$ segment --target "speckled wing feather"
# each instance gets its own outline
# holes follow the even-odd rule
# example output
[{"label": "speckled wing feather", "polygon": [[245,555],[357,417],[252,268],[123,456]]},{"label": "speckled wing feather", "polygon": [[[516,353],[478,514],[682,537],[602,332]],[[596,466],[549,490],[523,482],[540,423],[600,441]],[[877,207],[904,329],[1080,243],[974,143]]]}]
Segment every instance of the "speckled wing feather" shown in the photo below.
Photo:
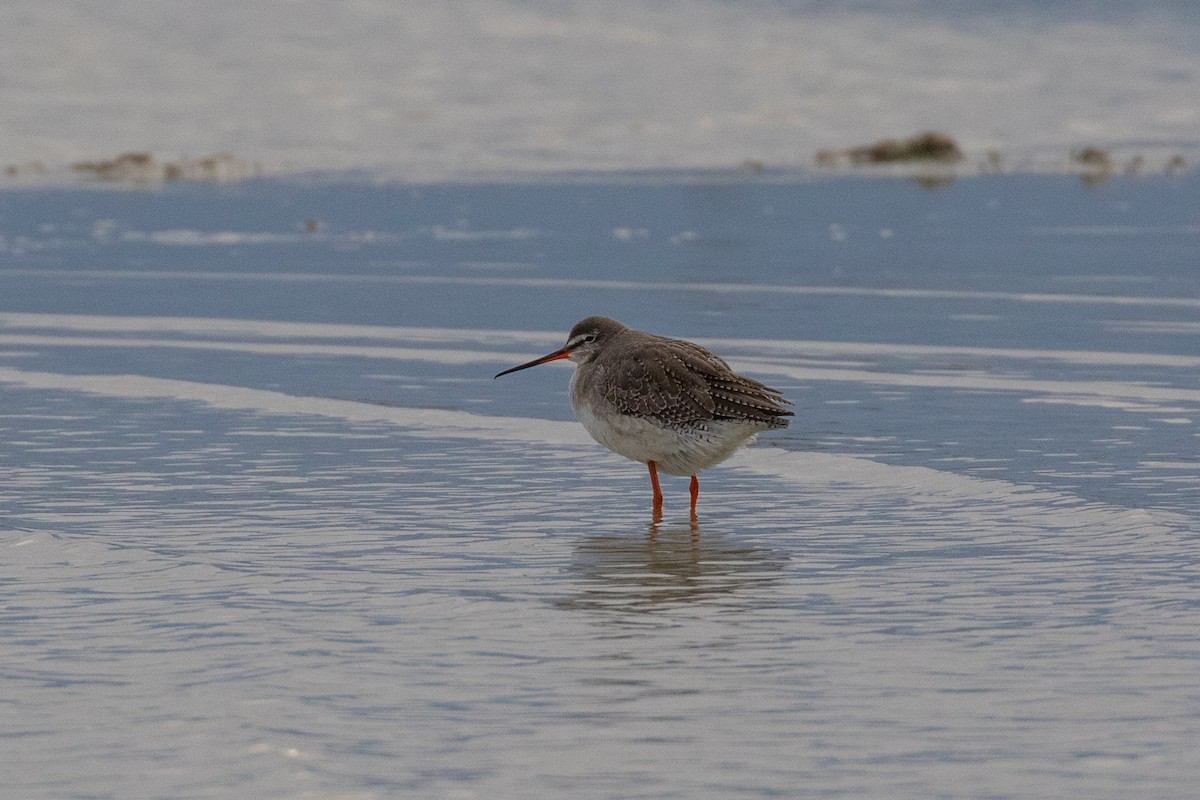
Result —
[{"label": "speckled wing feather", "polygon": [[701,347],[690,342],[676,340],[673,344],[687,364],[687,368],[703,380],[713,401],[714,419],[737,420],[760,423],[772,427],[786,427],[787,421],[782,417],[793,416],[792,412],[782,408],[787,402],[778,391],[752,379],[734,373],[723,360]]},{"label": "speckled wing feather", "polygon": [[601,381],[605,398],[623,414],[648,418],[673,426],[698,425],[710,420],[736,420],[760,423],[768,427],[786,427],[787,421],[781,418],[792,414],[780,405],[786,402],[777,391],[751,379],[736,375],[723,360],[703,348],[689,342],[641,334],[638,337],[611,351],[605,367],[612,372],[611,378]]},{"label": "speckled wing feather", "polygon": [[652,419],[670,426],[683,426],[713,419],[715,404],[703,379],[689,370],[681,360],[662,347],[643,347],[641,342],[635,342],[612,353],[603,366],[612,374],[601,382],[605,399],[623,414]]}]

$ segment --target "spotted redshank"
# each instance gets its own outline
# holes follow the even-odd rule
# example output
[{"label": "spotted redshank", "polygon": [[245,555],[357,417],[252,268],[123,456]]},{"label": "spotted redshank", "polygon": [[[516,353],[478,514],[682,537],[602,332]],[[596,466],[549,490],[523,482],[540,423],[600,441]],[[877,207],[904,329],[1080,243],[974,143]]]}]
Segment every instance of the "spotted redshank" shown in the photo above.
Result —
[{"label": "spotted redshank", "polygon": [[594,439],[618,454],[648,465],[653,493],[654,516],[661,517],[662,495],[657,472],[690,477],[691,514],[694,520],[699,490],[697,473],[724,460],[761,431],[786,427],[792,413],[783,407],[787,402],[778,391],[732,371],[726,362],[697,344],[634,330],[603,316],[591,316],[574,325],[563,348],[500,373],[496,377],[561,359],[569,359],[578,365],[570,384],[572,404],[577,417]]}]

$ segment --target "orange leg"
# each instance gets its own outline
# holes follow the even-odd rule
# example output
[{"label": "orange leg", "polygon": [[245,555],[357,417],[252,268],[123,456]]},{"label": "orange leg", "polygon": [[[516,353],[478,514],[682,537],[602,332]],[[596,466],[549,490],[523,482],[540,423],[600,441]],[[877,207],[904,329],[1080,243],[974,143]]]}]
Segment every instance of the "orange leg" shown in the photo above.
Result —
[{"label": "orange leg", "polygon": [[661,515],[663,502],[663,497],[658,479],[656,465],[654,461],[647,461],[653,492],[653,510],[655,514]]},{"label": "orange leg", "polygon": [[692,519],[695,519],[697,515],[696,510],[697,503],[699,492],[699,484],[697,475],[692,475],[690,482],[690,496],[691,500],[690,505],[690,510]]}]

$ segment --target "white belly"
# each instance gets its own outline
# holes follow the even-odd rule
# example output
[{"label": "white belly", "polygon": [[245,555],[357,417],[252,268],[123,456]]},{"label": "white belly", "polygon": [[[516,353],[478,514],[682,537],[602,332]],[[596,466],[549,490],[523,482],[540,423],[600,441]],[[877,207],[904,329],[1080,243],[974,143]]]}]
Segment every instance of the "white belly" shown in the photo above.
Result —
[{"label": "white belly", "polygon": [[724,460],[740,447],[753,439],[756,433],[768,427],[752,422],[730,421],[710,421],[703,426],[674,428],[666,427],[645,418],[603,412],[578,402],[575,406],[576,417],[595,440],[622,456],[643,463],[654,461],[658,469],[669,474],[689,476]]}]

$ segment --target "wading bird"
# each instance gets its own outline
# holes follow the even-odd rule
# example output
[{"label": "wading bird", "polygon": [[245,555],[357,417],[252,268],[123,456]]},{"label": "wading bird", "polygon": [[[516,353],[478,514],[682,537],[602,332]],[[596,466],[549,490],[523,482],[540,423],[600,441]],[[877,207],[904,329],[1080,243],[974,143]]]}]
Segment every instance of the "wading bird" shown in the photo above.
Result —
[{"label": "wading bird", "polygon": [[560,359],[569,359],[578,365],[570,384],[572,404],[577,417],[595,440],[622,456],[648,465],[653,491],[654,517],[661,517],[662,495],[657,472],[690,477],[691,513],[694,520],[699,490],[697,473],[724,460],[761,431],[786,427],[792,413],[783,407],[787,402],[778,391],[732,371],[723,360],[694,343],[634,330],[603,316],[591,316],[574,325],[563,348],[495,375],[497,377]]}]

